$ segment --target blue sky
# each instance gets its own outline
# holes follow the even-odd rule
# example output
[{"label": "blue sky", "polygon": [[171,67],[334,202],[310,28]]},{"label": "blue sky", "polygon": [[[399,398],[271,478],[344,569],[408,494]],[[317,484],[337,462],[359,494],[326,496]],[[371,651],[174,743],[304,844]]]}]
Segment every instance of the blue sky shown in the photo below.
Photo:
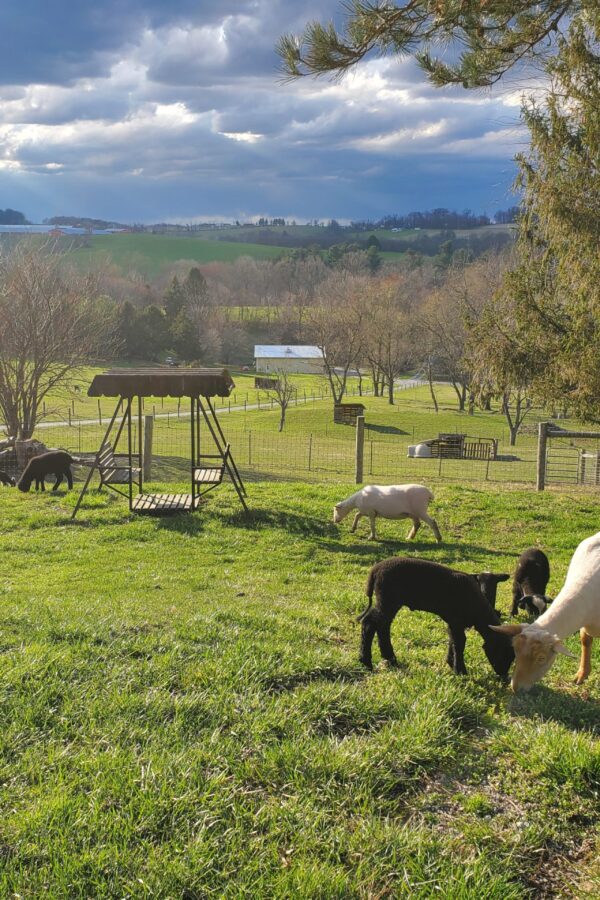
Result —
[{"label": "blue sky", "polygon": [[258,215],[347,220],[442,206],[491,213],[515,203],[509,188],[516,170],[512,158],[527,142],[519,122],[520,94],[509,88],[492,93],[432,88],[411,60],[371,59],[340,82],[310,79],[282,84],[274,45],[281,32],[299,32],[307,19],[329,19],[340,8],[339,0],[85,0],[19,0],[5,0],[0,9],[0,32],[5,40],[0,63],[0,206],[21,209],[33,222],[55,214],[87,215],[130,222],[250,219]]}]

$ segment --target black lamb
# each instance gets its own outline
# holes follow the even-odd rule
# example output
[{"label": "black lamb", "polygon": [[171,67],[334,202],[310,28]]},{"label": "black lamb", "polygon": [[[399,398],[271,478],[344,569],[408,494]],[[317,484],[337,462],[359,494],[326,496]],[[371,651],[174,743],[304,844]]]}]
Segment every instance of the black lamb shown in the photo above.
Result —
[{"label": "black lamb", "polygon": [[[426,560],[398,557],[393,557],[382,561],[373,566],[369,574],[366,589],[369,605],[358,619],[362,624],[360,661],[368,668],[372,669],[371,643],[376,633],[382,657],[393,665],[397,663],[391,640],[391,624],[400,607],[434,613],[447,622],[449,638],[447,662],[456,674],[467,674],[464,661],[465,629],[473,626],[482,636],[484,651],[493,669],[501,678],[506,679],[510,667],[514,659],[514,653],[510,639],[491,630],[488,626],[500,624],[499,616],[481,591],[481,575],[473,576]],[[510,576],[492,576],[483,579],[489,588],[493,584],[493,600],[497,582]],[[372,606],[373,592],[377,598]]]},{"label": "black lamb", "polygon": [[536,548],[529,548],[522,553],[518,561],[513,582],[513,598],[511,615],[516,616],[519,609],[525,609],[536,618],[545,611],[548,603],[545,592],[550,576],[549,560],[543,551]]},{"label": "black lamb", "polygon": [[65,450],[53,450],[31,458],[22,474],[17,486],[22,492],[28,492],[35,479],[35,489],[45,490],[44,478],[52,474],[57,478],[52,490],[56,491],[66,476],[69,489],[73,488],[73,479],[70,465],[78,461]]},{"label": "black lamb", "polygon": [[0,484],[5,486],[14,487],[16,484],[15,479],[10,476],[4,471],[0,470]]}]

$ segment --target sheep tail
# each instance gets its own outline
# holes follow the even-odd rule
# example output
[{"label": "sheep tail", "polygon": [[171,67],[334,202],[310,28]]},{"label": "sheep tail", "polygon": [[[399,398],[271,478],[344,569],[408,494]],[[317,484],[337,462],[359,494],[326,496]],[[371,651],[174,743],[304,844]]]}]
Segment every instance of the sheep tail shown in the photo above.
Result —
[{"label": "sheep tail", "polygon": [[368,598],[368,604],[366,609],[357,617],[356,621],[361,622],[365,617],[371,608],[372,606],[372,599],[374,588],[375,578],[375,574],[372,570],[369,574],[368,578],[365,592]]}]

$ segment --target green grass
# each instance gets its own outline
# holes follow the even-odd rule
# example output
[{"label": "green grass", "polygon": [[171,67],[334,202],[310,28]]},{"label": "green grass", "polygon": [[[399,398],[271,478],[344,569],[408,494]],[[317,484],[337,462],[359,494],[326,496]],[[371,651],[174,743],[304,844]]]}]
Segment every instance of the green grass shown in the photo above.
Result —
[{"label": "green grass", "polygon": [[[66,421],[70,408],[72,420],[98,418],[98,399],[103,417],[111,417],[116,402],[110,398],[92,398],[87,395],[88,388],[94,376],[113,367],[135,367],[136,363],[114,364],[108,362],[106,366],[82,368],[75,381],[80,390],[58,388],[49,395],[46,402],[46,421]],[[229,370],[235,383],[235,387],[229,398],[215,398],[215,402],[219,408],[228,408],[231,400],[231,407],[255,406],[259,401],[270,408],[270,396],[267,391],[255,388],[255,374],[242,372],[230,366]],[[291,375],[291,380],[296,387],[300,398],[325,396],[330,392],[325,378],[315,375]],[[154,408],[157,413],[169,411],[174,412],[179,408],[177,398],[157,398],[149,397],[144,399],[146,411],[151,412]],[[352,377],[348,379],[348,390],[353,392],[357,390],[358,379]],[[371,383],[370,378],[363,378],[363,385],[366,390]],[[182,399],[181,408],[188,409],[188,402]]]},{"label": "green grass", "polygon": [[[230,488],[221,488],[198,515],[168,519],[132,518],[121,499],[92,493],[75,525],[68,520],[75,494],[37,495],[1,490],[0,548],[3,570],[0,621],[0,856],[0,896],[71,898],[153,897],[446,898],[598,897],[600,767],[600,656],[594,647],[594,672],[583,690],[572,685],[577,662],[560,656],[544,683],[526,696],[513,697],[493,676],[475,633],[467,641],[468,678],[455,678],[445,664],[445,630],[440,620],[402,610],[392,632],[401,668],[367,673],[357,664],[358,625],[368,566],[390,554],[406,552],[404,524],[384,521],[376,544],[331,523],[331,505],[353,489],[351,485],[254,485],[249,488],[253,517],[246,521]],[[511,571],[522,548],[537,543],[549,553],[552,567],[551,594],[557,593],[576,543],[598,529],[595,497],[443,487],[436,492],[435,514],[446,540],[438,546],[426,530],[409,552],[470,571]],[[499,606],[508,611],[510,587],[500,585]]]},{"label": "green grass", "polygon": [[[79,266],[87,268],[103,264],[108,260],[125,271],[136,271],[148,277],[154,277],[169,265],[180,260],[192,261],[199,264],[214,262],[231,262],[243,256],[249,256],[255,259],[274,259],[288,252],[285,248],[246,243],[239,243],[216,240],[205,240],[193,236],[187,237],[143,234],[93,235],[86,239],[90,246],[74,250],[71,257]],[[67,247],[70,239],[64,238],[64,242]]]}]

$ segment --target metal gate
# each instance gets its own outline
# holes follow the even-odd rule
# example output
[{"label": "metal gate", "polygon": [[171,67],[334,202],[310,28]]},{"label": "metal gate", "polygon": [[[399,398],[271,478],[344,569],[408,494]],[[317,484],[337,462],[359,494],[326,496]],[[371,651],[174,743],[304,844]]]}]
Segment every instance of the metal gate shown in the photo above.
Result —
[{"label": "metal gate", "polygon": [[580,484],[581,452],[579,448],[573,447],[549,447],[546,454],[545,482],[550,483],[557,483]]}]

